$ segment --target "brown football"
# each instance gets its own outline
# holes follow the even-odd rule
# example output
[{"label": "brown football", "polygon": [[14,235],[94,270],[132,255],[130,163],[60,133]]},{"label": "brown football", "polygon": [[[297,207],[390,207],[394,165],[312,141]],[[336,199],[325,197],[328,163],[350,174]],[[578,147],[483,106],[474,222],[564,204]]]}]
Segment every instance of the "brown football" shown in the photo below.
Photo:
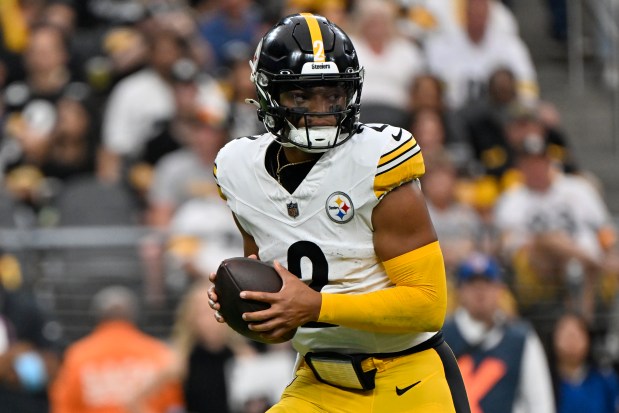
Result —
[{"label": "brown football", "polygon": [[279,292],[282,287],[282,282],[281,278],[273,266],[259,260],[242,257],[235,257],[223,260],[217,271],[215,282],[215,289],[220,307],[219,311],[229,326],[240,334],[252,340],[269,344],[285,342],[291,339],[296,330],[292,330],[283,337],[277,340],[266,340],[260,336],[260,333],[249,330],[248,325],[242,318],[243,313],[263,310],[269,308],[269,304],[252,300],[241,299],[239,295],[241,291]]}]

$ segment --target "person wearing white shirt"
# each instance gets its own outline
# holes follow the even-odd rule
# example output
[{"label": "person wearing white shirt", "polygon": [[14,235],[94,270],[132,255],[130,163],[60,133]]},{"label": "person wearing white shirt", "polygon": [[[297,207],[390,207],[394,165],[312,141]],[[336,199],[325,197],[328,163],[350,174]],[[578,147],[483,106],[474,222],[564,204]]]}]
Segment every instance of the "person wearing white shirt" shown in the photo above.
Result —
[{"label": "person wearing white shirt", "polygon": [[[111,181],[119,180],[126,163],[139,159],[147,143],[161,133],[165,126],[173,117],[177,109],[173,88],[173,83],[189,75],[189,71],[199,70],[196,65],[186,54],[187,45],[174,33],[163,30],[150,37],[150,62],[148,66],[122,80],[112,89],[104,110],[102,125],[102,150],[99,162],[98,174],[101,178]],[[203,107],[223,118],[228,114],[229,106],[222,89],[214,78],[201,71],[192,75],[197,83],[199,92],[195,103],[196,107]]]},{"label": "person wearing white shirt", "polygon": [[359,3],[355,11],[354,18],[356,29],[351,37],[361,63],[365,67],[363,89],[363,94],[361,100],[365,110],[361,115],[361,121],[368,123],[376,122],[393,124],[403,127],[408,127],[406,113],[410,106],[410,92],[414,79],[425,70],[425,59],[420,49],[415,43],[398,33],[396,26],[396,11],[392,4],[381,0],[366,0]]},{"label": "person wearing white shirt", "polygon": [[516,292],[522,312],[533,315],[539,313],[542,305],[546,304],[581,312],[590,322],[594,321],[599,304],[607,304],[602,298],[613,290],[601,292],[599,287],[603,281],[606,273],[611,274],[617,271],[613,256],[616,246],[616,229],[604,200],[591,182],[582,176],[562,173],[552,155],[560,148],[538,135],[528,135],[516,148],[516,160],[517,170],[522,176],[523,184],[505,192],[498,198],[494,213],[495,223],[502,241],[502,254],[514,270]]},{"label": "person wearing white shirt", "polygon": [[490,0],[468,0],[466,10],[466,24],[462,30],[451,30],[428,38],[424,45],[429,71],[445,81],[447,101],[451,108],[460,109],[467,103],[484,95],[486,86],[491,74],[499,68],[509,68],[516,77],[519,99],[535,102],[538,97],[537,75],[528,49],[522,40],[515,34],[491,29],[490,20]]}]

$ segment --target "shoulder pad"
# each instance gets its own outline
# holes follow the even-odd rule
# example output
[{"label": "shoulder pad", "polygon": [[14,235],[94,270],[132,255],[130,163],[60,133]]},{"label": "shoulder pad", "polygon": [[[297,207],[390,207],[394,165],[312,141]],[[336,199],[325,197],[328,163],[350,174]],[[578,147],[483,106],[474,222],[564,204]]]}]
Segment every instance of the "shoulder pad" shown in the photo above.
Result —
[{"label": "shoulder pad", "polygon": [[385,142],[380,156],[378,162],[374,180],[373,188],[375,195],[379,199],[391,190],[405,183],[420,178],[425,172],[425,167],[421,150],[415,139],[410,132],[404,129],[387,125],[383,125],[378,129],[375,124],[370,127],[380,133],[380,138]]},{"label": "shoulder pad", "polygon": [[[228,175],[234,174],[235,170],[235,166],[239,163],[249,163],[251,158],[255,152],[256,148],[260,143],[261,138],[265,139],[267,134],[262,135],[246,136],[236,138],[229,141],[219,150],[214,163],[213,173],[218,189],[219,194],[222,199],[228,200],[222,188],[226,188],[229,183]],[[218,174],[218,168],[221,168],[222,174]],[[269,135],[268,139],[271,139]]]}]

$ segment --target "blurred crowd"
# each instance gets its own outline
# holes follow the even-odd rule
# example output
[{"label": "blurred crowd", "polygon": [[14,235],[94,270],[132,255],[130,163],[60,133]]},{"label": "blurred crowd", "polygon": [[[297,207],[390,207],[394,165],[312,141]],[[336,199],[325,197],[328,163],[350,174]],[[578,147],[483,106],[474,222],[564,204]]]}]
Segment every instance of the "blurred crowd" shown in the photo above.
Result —
[{"label": "blurred crowd", "polygon": [[[129,226],[149,229],[136,245],[143,268],[143,288],[136,291],[111,284],[90,298],[94,331],[76,342],[57,344],[58,326],[47,321],[50,315],[38,307],[29,277],[9,248],[0,253],[0,410],[12,413],[165,412],[263,413],[290,379],[295,357],[287,344],[267,347],[248,342],[214,321],[205,294],[208,276],[223,258],[242,255],[242,241],[225,203],[219,197],[212,173],[216,153],[228,140],[265,131],[248,99],[255,96],[248,63],[262,34],[282,16],[300,11],[323,14],[350,34],[365,72],[360,122],[390,124],[411,130],[422,149],[427,171],[421,182],[444,255],[450,289],[450,305],[447,326],[475,412],[508,412],[511,401],[525,412],[617,412],[619,393],[619,256],[615,226],[598,179],[577,159],[556,107],[541,95],[535,67],[508,0],[1,0],[0,5],[0,231],[83,226]],[[139,329],[140,307],[151,309],[172,306],[177,317],[168,337],[152,337]],[[565,1],[552,0],[548,31],[561,42],[566,38]]]}]

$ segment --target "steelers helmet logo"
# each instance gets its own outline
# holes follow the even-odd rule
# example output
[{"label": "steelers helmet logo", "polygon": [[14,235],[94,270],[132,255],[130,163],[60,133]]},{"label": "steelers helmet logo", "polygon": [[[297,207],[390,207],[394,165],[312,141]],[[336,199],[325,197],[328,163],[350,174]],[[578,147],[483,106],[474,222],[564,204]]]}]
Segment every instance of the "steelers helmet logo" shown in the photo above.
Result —
[{"label": "steelers helmet logo", "polygon": [[342,192],[335,192],[328,197],[325,205],[327,214],[331,220],[337,223],[344,223],[348,222],[353,218],[354,212],[353,204],[349,196]]}]

